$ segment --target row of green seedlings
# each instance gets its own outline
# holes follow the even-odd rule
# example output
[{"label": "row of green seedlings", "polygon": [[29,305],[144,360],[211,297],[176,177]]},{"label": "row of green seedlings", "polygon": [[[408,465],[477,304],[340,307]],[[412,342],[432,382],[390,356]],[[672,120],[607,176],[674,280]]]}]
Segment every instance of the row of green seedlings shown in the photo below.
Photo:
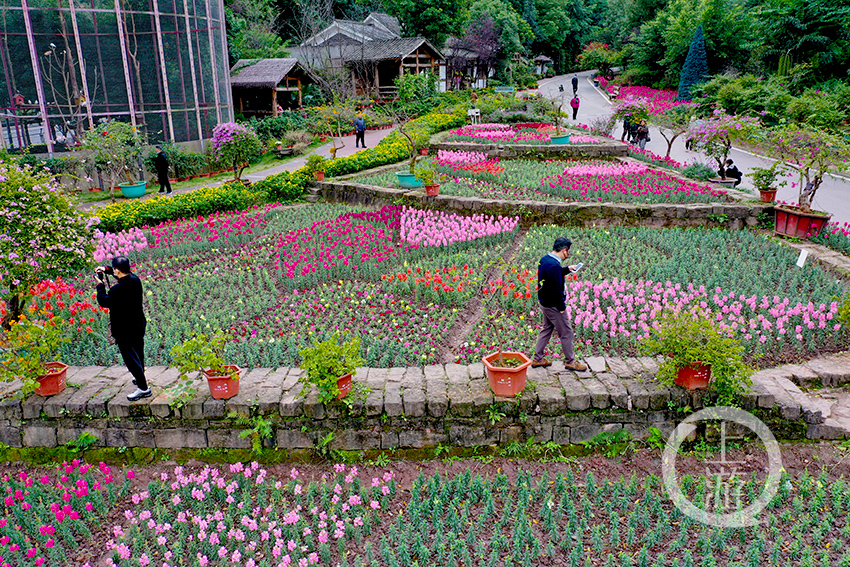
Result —
[{"label": "row of green seedlings", "polygon": [[[650,475],[641,485],[636,478],[597,484],[590,472],[581,487],[569,470],[550,481],[547,474],[536,483],[529,473],[520,472],[513,484],[503,474],[488,482],[467,472],[451,480],[419,477],[413,486],[405,516],[398,516],[381,539],[380,564],[370,552],[366,565],[458,564],[475,565],[538,565],[544,557],[565,557],[571,567],[600,564],[589,559],[606,557],[603,566],[688,567],[724,564],[751,567],[763,565],[850,565],[850,551],[844,551],[840,542],[850,536],[847,514],[850,509],[850,488],[844,480],[829,484],[824,477],[816,479],[804,474],[794,488],[788,475],[784,475],[779,492],[769,505],[764,526],[729,529],[705,526],[688,518],[671,505],[658,478]],[[681,485],[698,506],[712,488],[704,477],[684,476]],[[763,484],[753,476],[741,485],[747,501],[756,499]],[[796,539],[785,546],[788,531]]]}]

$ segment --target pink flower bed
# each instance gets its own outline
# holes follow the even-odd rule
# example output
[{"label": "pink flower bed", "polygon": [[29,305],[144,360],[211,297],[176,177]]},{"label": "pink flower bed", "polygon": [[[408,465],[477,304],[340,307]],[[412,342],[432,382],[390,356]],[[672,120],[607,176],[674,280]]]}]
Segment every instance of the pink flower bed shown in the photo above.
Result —
[{"label": "pink flower bed", "polygon": [[648,169],[646,165],[641,163],[627,162],[608,162],[596,161],[581,165],[568,167],[564,170],[563,175],[568,176],[613,176],[636,175],[645,173]]},{"label": "pink flower bed", "polygon": [[446,246],[457,243],[513,232],[517,227],[519,218],[476,214],[471,216],[466,216],[440,211],[430,211],[414,209],[406,207],[402,213],[400,234],[403,241],[421,246]]},{"label": "pink flower bed", "polygon": [[[646,99],[650,106],[650,112],[653,114],[659,114],[669,109],[683,104],[687,104],[687,101],[677,101],[675,100],[678,95],[677,91],[657,89],[643,86],[621,86],[617,99],[624,99],[630,96]],[[600,86],[608,92],[613,94],[615,85],[609,82],[603,77],[599,75]]]},{"label": "pink flower bed", "polygon": [[170,221],[150,228],[152,242],[151,247],[155,248],[173,246],[192,241],[197,242],[205,241],[209,242],[221,239],[224,242],[228,242],[228,238],[245,234],[253,234],[254,230],[266,224],[265,214],[279,205],[275,203],[239,212],[225,212],[213,214],[207,217],[201,216],[195,218]]},{"label": "pink flower bed", "polygon": [[148,248],[148,242],[143,230],[139,228],[133,228],[117,233],[104,233],[97,229],[94,230],[94,236],[96,240],[96,247],[94,253],[94,258],[97,263],[101,263],[105,260],[119,255],[128,256],[135,252]]},{"label": "pink flower bed", "polygon": [[[577,166],[576,171],[587,171],[583,173],[566,173],[562,175],[546,176],[540,180],[541,185],[550,187],[549,192],[581,200],[593,200],[601,202],[616,196],[636,197],[648,202],[694,202],[694,197],[710,196],[722,201],[726,201],[726,192],[707,185],[701,185],[683,180],[660,171],[646,170],[641,173],[628,173],[607,175],[595,173],[604,170],[605,166]],[[633,164],[636,171],[641,165]]]},{"label": "pink flower bed", "polygon": [[[551,142],[551,136],[556,134],[556,129],[552,123],[518,123],[513,125],[503,124],[490,124],[468,125],[450,132],[447,141],[470,141],[482,143],[532,143],[547,144]],[[589,136],[571,136],[571,143],[585,143],[589,144],[600,143],[597,139]]]}]

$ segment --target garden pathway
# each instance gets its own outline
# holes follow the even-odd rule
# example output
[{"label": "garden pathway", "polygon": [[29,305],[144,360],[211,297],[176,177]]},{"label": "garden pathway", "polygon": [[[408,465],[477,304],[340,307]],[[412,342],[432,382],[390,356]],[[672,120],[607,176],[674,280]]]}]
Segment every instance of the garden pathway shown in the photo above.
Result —
[{"label": "garden pathway", "polygon": [[[813,208],[833,213],[833,220],[841,223],[850,222],[850,201],[846,197],[850,192],[850,181],[847,177],[830,175],[826,177],[816,196]],[[578,73],[580,81],[578,93],[581,103],[576,122],[589,125],[594,118],[606,116],[612,112],[613,105],[601,88],[594,88],[590,77],[590,70]],[[755,167],[769,167],[773,160],[733,146],[730,156],[745,175],[740,188],[753,189],[751,180],[747,174]],[[567,98],[572,91],[571,82],[572,74],[568,74],[540,80],[538,91],[549,98],[555,98],[559,95],[558,86],[563,84]],[[704,155],[698,152],[689,151],[684,148],[684,141],[681,137],[675,141],[670,156],[681,163],[703,162],[711,167],[715,168]],[[651,129],[651,140],[645,148],[659,155],[665,155],[667,147],[666,142],[656,129]],[[791,181],[797,181],[789,178],[789,183],[777,192],[777,201],[797,202],[798,188],[791,187]],[[622,124],[618,123],[613,134],[618,141],[622,131]]]},{"label": "garden pathway", "polygon": [[[321,404],[314,389],[302,397],[301,368],[256,368],[243,371],[238,395],[226,401],[211,399],[205,383],[195,382],[199,394],[180,407],[171,407],[168,387],[177,381],[177,370],[159,366],[146,369],[155,396],[133,403],[127,401],[131,377],[124,366],[71,367],[68,372],[68,387],[59,394],[48,398],[33,395],[22,401],[12,396],[20,385],[0,384],[0,442],[13,447],[51,447],[67,444],[86,432],[98,438],[98,444],[113,447],[201,448],[206,447],[250,448],[250,439],[242,439],[229,414],[262,414],[272,421],[275,431],[273,443],[282,448],[311,448],[332,432],[332,447],[346,450],[420,448],[445,443],[464,446],[503,444],[533,438],[540,443],[579,444],[604,431],[628,430],[634,437],[645,438],[651,425],[669,433],[688,411],[702,408],[706,400],[702,391],[688,392],[680,388],[660,385],[655,379],[658,360],[649,357],[621,358],[596,356],[584,359],[591,371],[577,374],[566,370],[560,360],[547,369],[528,369],[528,387],[516,398],[493,397],[480,362],[466,366],[454,364],[404,368],[359,368],[354,381],[370,387],[361,399],[354,398],[349,410],[341,403]],[[779,438],[850,439],[850,409],[846,405],[850,380],[850,351],[798,364],[763,370],[754,375],[752,391],[742,399],[745,408],[757,410]]]},{"label": "garden pathway", "polygon": [[[304,166],[308,155],[315,154],[330,158],[331,143],[329,142],[321,146],[315,148],[309,152],[273,167],[252,173],[243,174],[242,178],[255,183],[272,175],[286,171],[294,171]],[[367,148],[374,147],[394,129],[383,129],[381,130],[367,130],[364,137]],[[337,157],[346,157],[359,152],[363,148],[355,148],[355,135],[338,138],[345,145],[337,153]],[[211,182],[202,182],[196,185],[175,189],[174,194],[185,194],[206,187],[216,187],[224,184],[228,180],[222,180]],[[80,208],[95,210],[111,204],[107,198],[103,200],[78,204]],[[149,199],[160,196],[156,193],[144,195],[140,200]]]}]

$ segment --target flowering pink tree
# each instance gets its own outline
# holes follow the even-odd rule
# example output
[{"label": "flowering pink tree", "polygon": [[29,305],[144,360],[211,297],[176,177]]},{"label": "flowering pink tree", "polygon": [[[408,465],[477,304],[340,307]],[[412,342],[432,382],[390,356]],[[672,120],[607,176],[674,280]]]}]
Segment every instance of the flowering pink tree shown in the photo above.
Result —
[{"label": "flowering pink tree", "polygon": [[850,167],[850,146],[842,138],[820,130],[784,125],[771,130],[767,133],[765,147],[768,154],[780,160],[786,166],[798,172],[800,177],[799,205],[802,210],[811,211],[811,203],[826,174],[830,171],[847,171]]},{"label": "flowering pink tree", "polygon": [[254,131],[246,126],[233,122],[228,122],[217,125],[214,130],[211,144],[214,155],[218,161],[233,166],[236,180],[240,180],[242,172],[251,158],[260,152],[262,145]]},{"label": "flowering pink tree", "polygon": [[614,108],[613,118],[616,120],[628,119],[631,123],[639,123],[648,119],[650,114],[650,104],[645,98],[639,97],[629,96]]},{"label": "flowering pink tree", "polygon": [[[718,165],[718,169],[722,171],[732,145],[735,140],[748,138],[759,131],[759,122],[756,118],[728,115],[716,110],[711,118],[704,120],[698,120],[692,123],[687,132],[687,139],[692,140],[694,147],[700,149],[707,156],[715,159]],[[725,175],[721,176],[725,180]]]},{"label": "flowering pink tree", "polygon": [[666,157],[670,156],[673,143],[680,136],[686,133],[689,129],[691,116],[693,115],[694,105],[687,104],[671,107],[659,114],[651,114],[649,122],[658,128],[660,133],[667,143],[667,150]]}]

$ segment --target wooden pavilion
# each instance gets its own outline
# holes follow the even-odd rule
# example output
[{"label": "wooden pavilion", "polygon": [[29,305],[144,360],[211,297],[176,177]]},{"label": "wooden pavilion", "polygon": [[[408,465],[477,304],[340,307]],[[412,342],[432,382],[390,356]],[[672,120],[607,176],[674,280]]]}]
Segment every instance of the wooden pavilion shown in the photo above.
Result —
[{"label": "wooden pavilion", "polygon": [[280,110],[285,110],[302,107],[302,89],[304,85],[314,82],[306,69],[295,58],[278,58],[280,59],[240,60],[231,68],[230,78],[235,110],[247,117],[256,116],[260,117],[277,116]]}]

